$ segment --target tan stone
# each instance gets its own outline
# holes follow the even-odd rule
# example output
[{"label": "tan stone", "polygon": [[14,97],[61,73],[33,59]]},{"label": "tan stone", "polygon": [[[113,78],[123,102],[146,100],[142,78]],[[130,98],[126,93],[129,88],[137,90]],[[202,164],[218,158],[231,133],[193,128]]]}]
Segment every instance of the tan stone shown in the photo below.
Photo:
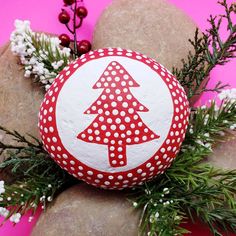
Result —
[{"label": "tan stone", "polygon": [[[37,123],[37,117],[40,105],[43,98],[43,89],[39,88],[38,84],[34,84],[30,78],[24,78],[24,71],[21,65],[20,65],[17,57],[13,55],[10,49],[10,45],[7,44],[0,48],[0,125],[11,130],[15,130],[23,134],[29,133],[39,138]],[[5,133],[0,131],[0,140],[4,142],[13,144],[15,142],[6,135]],[[6,171],[0,174],[1,179],[8,181],[12,180],[12,177],[8,178],[9,177]],[[4,154],[0,157],[1,162],[4,158]]]},{"label": "tan stone", "polygon": [[40,104],[43,98],[43,89],[39,88],[39,84],[34,84],[30,78],[24,78],[24,72],[23,67],[19,65],[18,58],[12,54],[9,43],[1,48],[0,53],[0,125],[12,130],[16,130],[22,133],[29,133],[33,135],[38,136],[37,119]]},{"label": "tan stone", "polygon": [[57,198],[47,210],[46,212],[41,215],[33,231],[31,236],[78,236],[127,236],[138,236],[138,231],[137,227],[139,220],[140,212],[133,209],[130,202],[126,199],[126,195],[124,193],[120,192],[102,190],[91,187],[85,184],[81,184],[72,187],[60,194]]},{"label": "tan stone", "polygon": [[232,169],[236,169],[236,132],[235,135],[230,137],[227,141],[220,143],[219,143],[215,146],[213,150],[213,154],[210,155],[208,159],[213,165],[222,168],[232,170]]},{"label": "tan stone", "polygon": [[135,50],[155,59],[166,67],[171,70],[173,66],[178,67],[182,66],[181,59],[186,57],[191,47],[188,41],[189,38],[193,38],[196,28],[196,26],[190,18],[183,12],[170,3],[164,0],[114,0],[110,6],[103,12],[95,28],[93,39],[93,48],[96,49],[106,47],[118,47]]}]

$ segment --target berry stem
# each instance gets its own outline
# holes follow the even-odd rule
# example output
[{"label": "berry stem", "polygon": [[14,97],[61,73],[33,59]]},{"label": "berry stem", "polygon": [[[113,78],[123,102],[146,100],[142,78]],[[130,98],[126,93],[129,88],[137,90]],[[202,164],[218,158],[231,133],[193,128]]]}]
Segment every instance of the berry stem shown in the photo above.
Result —
[{"label": "berry stem", "polygon": [[81,27],[83,22],[83,18],[80,18],[80,22],[79,23],[76,27],[76,29],[80,28]]},{"label": "berry stem", "polygon": [[69,25],[67,24],[69,23],[65,24],[66,27],[71,34],[74,34],[74,31],[70,29]]},{"label": "berry stem", "polygon": [[77,54],[78,55],[77,40],[76,25],[76,14],[77,4],[77,0],[75,0],[73,12],[74,13],[73,20],[73,27],[74,43],[74,56],[76,59]]}]

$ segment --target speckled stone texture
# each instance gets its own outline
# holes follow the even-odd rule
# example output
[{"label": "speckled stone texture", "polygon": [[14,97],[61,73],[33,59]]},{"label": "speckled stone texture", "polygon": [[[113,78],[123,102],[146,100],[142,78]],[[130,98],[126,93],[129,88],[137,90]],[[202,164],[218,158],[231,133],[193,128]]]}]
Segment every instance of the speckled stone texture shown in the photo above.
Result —
[{"label": "speckled stone texture", "polygon": [[95,28],[93,39],[93,48],[95,49],[107,47],[119,47],[129,49],[140,52],[156,60],[170,70],[174,67],[181,67],[181,59],[186,57],[191,47],[188,41],[189,38],[193,38],[196,28],[196,26],[190,18],[183,12],[170,3],[164,0],[114,0],[110,6],[103,12]]},{"label": "speckled stone texture", "polygon": [[[10,49],[10,45],[8,44],[0,48],[0,125],[5,127],[11,130],[16,130],[21,133],[24,134],[28,133],[38,137],[39,136],[37,124],[38,114],[40,104],[43,98],[43,90],[39,88],[38,84],[34,84],[30,78],[24,78],[24,71],[20,65],[17,57],[13,55]],[[0,139],[5,142],[8,141],[3,133],[0,133]]]},{"label": "speckled stone texture", "polygon": [[137,226],[139,220],[140,212],[131,208],[131,202],[128,201],[124,193],[112,191],[96,189],[85,184],[81,184],[72,187],[58,196],[57,198],[47,210],[45,214],[42,214],[33,231],[31,236],[107,236],[137,236],[138,234]]},{"label": "speckled stone texture", "polygon": [[236,169],[236,132],[234,132],[234,136],[230,137],[227,141],[220,143],[217,144],[213,149],[213,155],[212,153],[209,157],[209,161],[215,166],[226,169]]}]

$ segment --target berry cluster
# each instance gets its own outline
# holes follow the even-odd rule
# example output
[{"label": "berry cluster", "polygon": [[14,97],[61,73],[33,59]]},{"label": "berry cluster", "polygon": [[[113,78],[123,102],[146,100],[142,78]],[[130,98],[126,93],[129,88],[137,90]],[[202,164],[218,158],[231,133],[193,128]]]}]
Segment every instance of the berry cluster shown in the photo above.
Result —
[{"label": "berry cluster", "polygon": [[[87,9],[83,6],[77,6],[77,4],[78,0],[63,0],[65,5],[65,7],[69,7],[72,12],[73,17],[72,18],[67,10],[63,9],[62,10],[60,14],[58,16],[60,23],[64,24],[70,33],[73,34],[73,41],[69,36],[69,35],[64,33],[59,36],[60,42],[61,40],[61,45],[65,47],[70,47],[71,42],[73,42],[74,48],[72,49],[71,47],[71,52],[72,52],[75,58],[81,55],[86,53],[91,50],[91,44],[88,40],[84,40],[78,41],[77,38],[76,30],[82,26],[83,21],[86,17],[88,13]],[[73,28],[71,29],[69,25],[70,21],[72,21],[72,24],[71,22]],[[84,0],[80,0],[81,3]]]}]

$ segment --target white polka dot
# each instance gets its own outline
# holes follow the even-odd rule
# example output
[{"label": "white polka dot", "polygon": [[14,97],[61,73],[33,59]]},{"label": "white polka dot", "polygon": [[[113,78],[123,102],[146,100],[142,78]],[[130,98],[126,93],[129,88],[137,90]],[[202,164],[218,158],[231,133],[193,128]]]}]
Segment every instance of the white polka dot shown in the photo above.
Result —
[{"label": "white polka dot", "polygon": [[106,128],[106,125],[102,125],[101,128],[102,130],[106,130],[107,126]]},{"label": "white polka dot", "polygon": [[113,130],[116,130],[116,125],[111,125],[111,127],[109,127]]},{"label": "white polka dot", "polygon": [[120,89],[116,89],[115,92],[116,94],[120,94],[121,93]]},{"label": "white polka dot", "polygon": [[93,176],[93,172],[91,171],[87,171],[87,174],[91,176],[92,174]]},{"label": "white polka dot", "polygon": [[128,107],[128,103],[127,102],[123,102],[122,105],[125,109],[126,108]]},{"label": "white polka dot", "polygon": [[142,169],[138,169],[137,172],[138,174],[142,173]]},{"label": "white polka dot", "polygon": [[107,121],[110,125],[113,121],[111,118],[108,118]]},{"label": "white polka dot", "polygon": [[112,107],[116,107],[117,105],[117,103],[116,102],[112,102],[111,105]]},{"label": "white polka dot", "polygon": [[129,77],[126,73],[123,77],[126,81]]},{"label": "white polka dot", "polygon": [[125,111],[121,111],[120,114],[121,116],[125,116],[126,115]]},{"label": "white polka dot", "polygon": [[99,174],[96,176],[100,179],[104,178],[103,177],[103,175],[101,174]]},{"label": "white polka dot", "polygon": [[119,113],[117,109],[114,109],[112,112],[113,115],[118,115],[118,113]]},{"label": "white polka dot", "polygon": [[104,121],[104,117],[102,116],[100,116],[99,119],[99,121],[103,122]]},{"label": "white polka dot", "polygon": [[120,130],[125,130],[126,126],[125,128],[125,125],[121,125],[119,126]]},{"label": "white polka dot", "polygon": [[53,137],[52,140],[53,142],[57,142],[57,138],[55,137]]},{"label": "white polka dot", "polygon": [[68,158],[67,154],[63,154],[62,157],[66,159]]}]

